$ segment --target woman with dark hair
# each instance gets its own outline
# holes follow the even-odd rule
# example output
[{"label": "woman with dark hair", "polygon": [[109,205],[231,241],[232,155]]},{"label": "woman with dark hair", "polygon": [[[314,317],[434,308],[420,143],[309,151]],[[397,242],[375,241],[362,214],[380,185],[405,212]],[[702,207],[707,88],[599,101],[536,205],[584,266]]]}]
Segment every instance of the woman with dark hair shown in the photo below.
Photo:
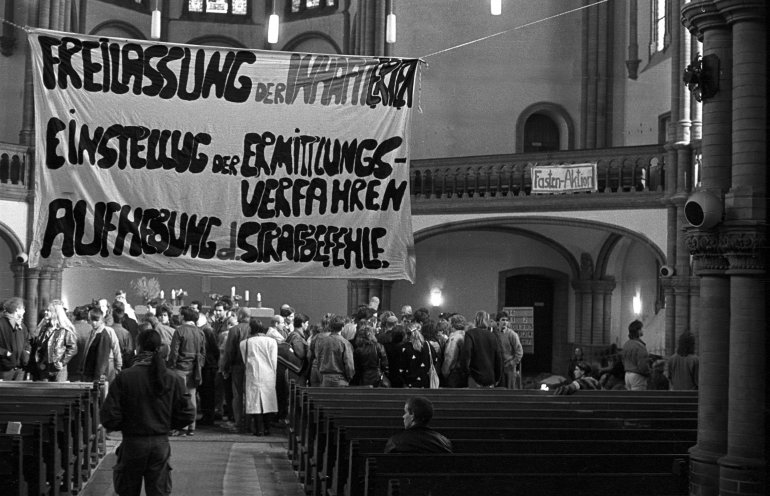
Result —
[{"label": "woman with dark hair", "polygon": [[649,363],[649,354],[646,348],[646,344],[642,341],[643,331],[643,326],[642,322],[638,320],[634,320],[628,327],[628,335],[629,339],[623,346],[621,354],[625,373],[625,379],[626,389],[634,391],[647,389],[647,384],[650,373]]},{"label": "woman with dark hair", "polygon": [[414,323],[410,323],[408,327],[407,335],[399,347],[398,358],[399,373],[403,387],[414,388],[430,388],[430,379],[431,353],[429,350],[430,345],[426,342],[420,330],[420,324]]},{"label": "woman with dark hair", "polygon": [[113,481],[115,492],[121,495],[140,495],[143,483],[147,495],[166,495],[171,493],[170,460],[171,453],[167,432],[173,429],[180,429],[189,424],[195,419],[195,411],[186,392],[184,380],[176,374],[166,369],[165,362],[160,354],[161,338],[157,331],[147,330],[140,333],[137,340],[138,352],[131,367],[124,370],[117,376],[101,409],[101,421],[108,431],[122,431],[122,441],[116,452],[117,462],[113,470]]},{"label": "woman with dark hair", "polygon": [[366,325],[357,330],[353,344],[355,349],[353,353],[355,368],[355,375],[352,382],[353,385],[380,386],[383,374],[388,375],[388,359],[383,346],[377,342],[373,327]]},{"label": "woman with dark hair", "polygon": [[562,385],[555,389],[554,394],[559,395],[564,395],[573,394],[580,390],[595,390],[599,389],[599,383],[592,375],[592,367],[586,361],[580,361],[575,366],[573,370],[574,374],[574,380]]},{"label": "woman with dark hair", "polygon": [[671,390],[698,390],[699,358],[695,353],[695,337],[688,329],[679,336],[676,353],[670,356],[666,365],[666,376],[670,379]]},{"label": "woman with dark hair", "polygon": [[278,403],[276,391],[276,377],[278,357],[278,346],[276,340],[266,336],[267,330],[258,319],[252,317],[249,322],[250,337],[240,343],[240,350],[243,361],[246,365],[244,390],[245,394],[245,412],[254,418],[254,432],[255,436],[269,435],[269,421],[266,417],[270,414],[278,411]]}]

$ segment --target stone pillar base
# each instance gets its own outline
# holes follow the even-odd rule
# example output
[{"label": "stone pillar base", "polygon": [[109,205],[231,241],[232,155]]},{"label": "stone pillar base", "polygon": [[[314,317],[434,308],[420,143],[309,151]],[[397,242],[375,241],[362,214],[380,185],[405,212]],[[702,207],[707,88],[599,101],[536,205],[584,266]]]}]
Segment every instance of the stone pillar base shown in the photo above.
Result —
[{"label": "stone pillar base", "polygon": [[690,449],[690,483],[689,496],[719,496],[719,483],[720,469],[718,463],[718,459],[723,454],[706,451],[696,446]]},{"label": "stone pillar base", "polygon": [[719,494],[722,496],[744,496],[748,495],[755,496],[763,496],[767,494],[766,491],[767,464],[765,459],[750,459],[731,456],[727,455],[718,460],[720,469],[719,474],[720,479],[719,484]]}]

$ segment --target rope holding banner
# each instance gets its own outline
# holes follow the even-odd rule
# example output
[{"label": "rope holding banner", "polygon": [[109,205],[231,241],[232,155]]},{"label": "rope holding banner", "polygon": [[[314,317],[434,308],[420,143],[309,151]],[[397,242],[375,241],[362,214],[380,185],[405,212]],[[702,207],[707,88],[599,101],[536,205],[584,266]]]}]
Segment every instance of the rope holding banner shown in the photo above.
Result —
[{"label": "rope holding banner", "polygon": [[32,29],[27,26],[22,26],[6,19],[1,17],[0,16],[0,21],[3,23],[10,25],[27,33],[29,33]]},{"label": "rope holding banner", "polygon": [[598,0],[596,2],[573,9],[563,12],[541,19],[534,21],[509,29],[467,42],[453,46],[425,55],[420,58],[426,58],[479,42],[513,31],[562,16],[602,4],[608,2],[608,0]]}]

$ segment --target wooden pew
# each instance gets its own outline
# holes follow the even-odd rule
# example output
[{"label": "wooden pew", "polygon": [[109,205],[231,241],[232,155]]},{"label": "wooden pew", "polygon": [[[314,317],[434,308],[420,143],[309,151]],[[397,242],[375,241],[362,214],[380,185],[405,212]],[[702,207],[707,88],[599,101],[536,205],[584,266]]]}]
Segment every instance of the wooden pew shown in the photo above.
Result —
[{"label": "wooden pew", "polygon": [[[295,468],[299,469],[301,444],[307,440],[305,429],[309,420],[312,404],[325,399],[338,402],[352,402],[359,405],[363,402],[373,407],[383,406],[380,402],[401,402],[400,409],[407,397],[416,394],[427,395],[435,404],[443,399],[454,401],[459,405],[458,396],[473,398],[488,403],[488,408],[494,408],[497,403],[512,401],[524,408],[535,409],[544,403],[526,404],[533,401],[545,401],[551,409],[561,407],[569,410],[580,404],[590,401],[593,409],[620,408],[620,398],[624,404],[633,403],[667,405],[663,408],[690,410],[697,407],[697,392],[685,391],[580,391],[578,395],[566,396],[555,396],[548,391],[525,390],[487,390],[453,389],[448,388],[419,390],[401,389],[386,389],[362,387],[338,388],[319,388],[299,387],[293,381],[291,387],[289,416],[290,420],[288,454],[294,464]],[[637,408],[631,406],[625,408]]]},{"label": "wooden pew", "polygon": [[11,420],[23,422],[27,420],[42,420],[41,416],[45,417],[51,413],[56,413],[58,445],[61,453],[61,465],[63,470],[62,483],[62,491],[67,492],[78,490],[82,487],[80,462],[78,451],[78,442],[76,436],[76,431],[73,427],[79,423],[79,416],[74,412],[71,404],[58,402],[53,400],[49,402],[39,402],[35,403],[21,402],[12,405],[5,403],[0,403],[0,419]]},{"label": "wooden pew", "polygon": [[0,386],[0,410],[7,420],[29,421],[42,412],[56,412],[58,444],[61,454],[49,464],[47,480],[58,490],[60,484],[65,492],[78,492],[98,462],[99,456],[99,432],[98,415],[100,394],[99,386],[92,383],[5,382],[4,382]]},{"label": "wooden pew", "polygon": [[[91,401],[88,392],[76,391],[71,392],[54,390],[47,391],[33,390],[18,390],[14,403],[28,405],[56,403],[71,411],[73,444],[72,449],[75,459],[74,476],[80,481],[85,482],[90,475],[92,467],[92,458],[93,438],[96,427],[94,423]],[[0,402],[4,401],[0,395]]]},{"label": "wooden pew", "polygon": [[[45,480],[50,489],[50,494],[57,496],[63,483],[64,470],[61,461],[61,454],[58,441],[59,435],[57,429],[57,416],[55,412],[49,412],[48,414],[30,415],[22,422],[22,434],[29,429],[33,429],[35,425],[40,425],[42,440],[42,459],[45,469]],[[9,421],[18,421],[15,415],[9,420],[0,413],[0,429],[5,430]]]},{"label": "wooden pew", "polygon": [[[494,417],[490,416],[468,417],[461,414],[455,416],[450,414],[434,421],[432,425],[437,429],[466,426],[496,432],[501,428],[515,429],[520,439],[527,439],[531,443],[539,439],[553,439],[553,432],[571,431],[577,428],[589,438],[603,438],[608,430],[620,433],[604,441],[625,440],[645,440],[649,430],[660,431],[672,436],[681,436],[683,430],[694,439],[690,444],[694,444],[696,425],[696,419],[643,419],[640,423],[637,419],[593,418],[573,417],[573,419],[540,417]],[[370,415],[358,417],[349,413],[345,415],[335,414],[335,410],[330,410],[324,426],[318,430],[308,465],[307,475],[304,479],[305,484],[319,486],[311,492],[318,495],[324,492],[320,490],[324,483],[332,479],[338,464],[345,466],[347,462],[346,450],[337,451],[337,436],[335,429],[358,426],[369,427],[375,426],[390,428],[390,434],[394,434],[403,428],[401,419],[394,416],[380,416]],[[495,413],[497,412],[475,412],[476,415]],[[589,434],[597,430],[602,431],[596,434]]]},{"label": "wooden pew", "polygon": [[295,409],[291,414],[289,453],[296,469],[303,473],[317,424],[316,409],[325,404],[339,406],[344,405],[359,406],[364,404],[372,408],[397,408],[400,413],[405,399],[414,394],[424,394],[434,402],[434,409],[440,410],[443,402],[450,408],[461,404],[467,397],[477,409],[512,409],[533,410],[544,409],[568,412],[576,410],[596,412],[614,410],[628,411],[661,410],[686,411],[697,417],[697,394],[673,392],[641,392],[641,396],[630,395],[626,392],[604,391],[597,392],[587,391],[585,395],[557,396],[550,394],[532,394],[540,391],[487,390],[487,395],[478,390],[457,389],[419,390],[376,390],[372,388],[297,388],[295,395]]},{"label": "wooden pew", "polygon": [[[38,422],[25,422],[21,427],[19,434],[0,434],[0,436],[11,436],[20,435],[23,441],[23,450],[24,454],[23,463],[23,470],[25,478],[27,482],[29,495],[47,495],[51,494],[58,495],[58,491],[52,492],[52,488],[47,481],[47,472],[43,444],[44,437],[42,424]],[[8,425],[8,422],[0,422],[0,432],[5,433]]]},{"label": "wooden pew", "polygon": [[[514,474],[523,480],[525,476],[537,481],[542,485],[532,484],[524,489],[520,483],[508,487],[518,489],[511,493],[533,495],[570,494],[615,495],[621,492],[625,496],[645,496],[658,493],[664,487],[664,494],[681,494],[686,487],[686,479],[674,474],[672,468],[688,455],[660,453],[596,455],[552,454],[502,454],[474,453],[470,454],[384,454],[367,456],[365,478],[354,480],[350,495],[376,496],[386,495],[390,479],[409,479],[420,478],[432,481],[439,474],[473,474],[477,480],[486,478],[488,474]],[[550,486],[544,481],[551,478],[555,481],[572,474],[581,475],[581,485],[565,485],[563,480]],[[468,494],[455,492],[458,486],[450,486],[449,492],[439,492],[433,487],[434,494]],[[604,478],[610,474],[614,475],[614,480],[609,485]],[[562,491],[553,491],[560,486]]]},{"label": "wooden pew", "polygon": [[3,494],[10,496],[28,496],[28,488],[24,473],[23,463],[24,455],[24,442],[21,435],[3,434],[0,437],[0,480],[3,486]]},{"label": "wooden pew", "polygon": [[[293,388],[290,410],[291,421],[289,454],[306,487],[312,494],[340,494],[340,486],[344,484],[348,441],[343,433],[350,429],[361,429],[361,436],[381,437],[381,442],[402,428],[400,417],[405,399],[414,394],[427,395],[433,402],[437,418],[445,418],[440,422],[448,422],[456,416],[482,423],[490,422],[486,429],[448,424],[440,427],[436,420],[431,424],[439,430],[453,429],[450,439],[462,439],[454,429],[465,429],[469,438],[483,439],[490,430],[496,439],[527,436],[530,442],[542,439],[605,439],[607,444],[620,435],[629,443],[636,436],[642,440],[674,437],[682,440],[679,447],[687,443],[694,444],[697,419],[697,393],[643,392],[586,391],[572,396],[555,396],[537,391],[477,390],[374,390],[370,388]],[[361,469],[354,466],[350,474],[360,473]],[[386,432],[372,434],[372,429],[382,429]],[[538,426],[549,423],[554,424],[543,429]],[[650,444],[635,446],[650,449]],[[621,453],[627,446],[617,448]],[[518,429],[510,428],[518,422]],[[673,425],[681,429],[667,429]]]},{"label": "wooden pew", "polygon": [[[672,478],[670,474],[635,474],[634,478],[623,474],[606,473],[602,474],[559,473],[552,474],[490,473],[424,473],[408,473],[380,474],[378,484],[387,477],[387,496],[462,496],[476,494],[487,496],[549,496],[556,495],[585,496],[615,496],[619,494],[619,487],[623,496],[677,496],[687,494],[686,479]],[[382,494],[376,488],[373,494]]]},{"label": "wooden pew", "polygon": [[0,403],[4,397],[16,397],[20,395],[27,395],[32,396],[43,395],[48,397],[53,396],[62,396],[79,395],[84,405],[82,409],[82,415],[84,430],[89,442],[85,449],[84,459],[87,463],[84,467],[84,476],[88,476],[91,469],[96,466],[100,458],[106,452],[106,445],[103,430],[100,426],[101,391],[105,385],[100,382],[71,382],[61,383],[37,382],[0,382]]}]

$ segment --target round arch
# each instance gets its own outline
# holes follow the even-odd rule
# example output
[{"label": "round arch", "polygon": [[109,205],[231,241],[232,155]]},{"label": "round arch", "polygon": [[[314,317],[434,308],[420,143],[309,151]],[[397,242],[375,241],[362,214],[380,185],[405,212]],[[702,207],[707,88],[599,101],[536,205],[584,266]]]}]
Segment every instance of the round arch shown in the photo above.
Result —
[{"label": "round arch", "polygon": [[24,251],[24,245],[18,237],[9,226],[4,223],[0,220],[0,238],[10,247],[12,254],[20,253]]},{"label": "round arch", "polygon": [[424,230],[414,235],[415,243],[436,236],[453,232],[466,231],[488,231],[499,232],[526,237],[541,243],[551,248],[559,254],[568,264],[573,278],[579,278],[579,264],[576,258],[561,244],[541,234],[528,230],[510,226],[502,226],[497,223],[491,223],[487,221],[466,221],[456,223],[437,226]]},{"label": "round arch", "polygon": [[[414,238],[415,242],[447,232],[453,232],[465,230],[496,230],[520,234],[539,241],[546,240],[548,245],[564,256],[572,272],[571,276],[577,279],[580,272],[580,265],[578,260],[565,248],[559,243],[524,227],[529,226],[546,225],[597,229],[607,232],[609,236],[602,247],[596,261],[597,273],[604,277],[607,263],[619,241],[624,237],[631,239],[645,246],[650,250],[662,266],[667,258],[661,248],[648,237],[636,231],[616,225],[590,220],[555,217],[541,217],[501,216],[483,219],[473,219],[435,224],[414,232]],[[515,222],[516,226],[505,226],[506,222]]]},{"label": "round arch", "polygon": [[241,42],[231,37],[222,35],[205,35],[193,38],[187,41],[187,44],[196,45],[200,45],[216,47],[226,47],[246,49],[248,48]]},{"label": "round arch", "polygon": [[127,38],[145,40],[147,39],[144,33],[133,25],[127,22],[119,20],[108,20],[97,25],[88,33],[91,35],[97,35],[102,31],[113,29],[119,30],[125,32]]},{"label": "round arch", "polygon": [[524,143],[525,125],[528,119],[534,114],[542,114],[550,118],[555,122],[559,129],[560,135],[560,139],[559,150],[570,150],[574,148],[574,123],[568,112],[560,105],[549,102],[539,102],[529,106],[522,111],[517,120],[516,127],[516,136],[515,147],[516,153],[523,153],[524,147]]},{"label": "round arch", "polygon": [[294,51],[302,44],[315,41],[320,41],[330,46],[336,54],[341,54],[342,50],[335,40],[327,34],[319,31],[309,31],[296,36],[288,41],[282,48],[283,51]]}]

